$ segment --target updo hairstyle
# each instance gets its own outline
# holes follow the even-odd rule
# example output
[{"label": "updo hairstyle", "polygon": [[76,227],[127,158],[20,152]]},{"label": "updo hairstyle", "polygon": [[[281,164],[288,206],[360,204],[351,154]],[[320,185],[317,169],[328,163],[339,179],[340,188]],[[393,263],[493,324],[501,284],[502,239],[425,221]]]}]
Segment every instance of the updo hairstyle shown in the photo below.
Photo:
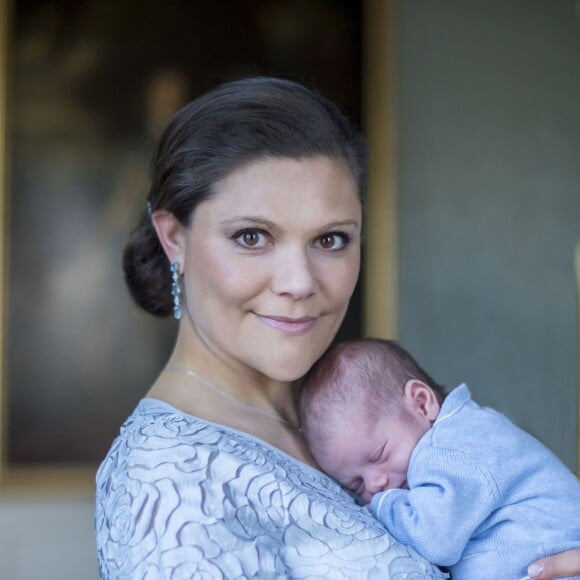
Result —
[{"label": "updo hairstyle", "polygon": [[[347,161],[358,188],[359,198],[363,201],[367,180],[367,150],[363,139],[333,103],[319,94],[291,81],[265,77],[256,77],[222,84],[188,104],[175,115],[162,135],[151,163],[151,184],[147,206],[152,211],[163,209],[173,214],[183,226],[188,226],[197,205],[215,194],[215,184],[246,163],[267,157],[299,159],[322,155]],[[162,317],[169,315],[173,310],[169,264],[144,203],[143,214],[136,228],[132,231],[123,256],[125,279],[131,294],[138,305],[151,314]]]}]

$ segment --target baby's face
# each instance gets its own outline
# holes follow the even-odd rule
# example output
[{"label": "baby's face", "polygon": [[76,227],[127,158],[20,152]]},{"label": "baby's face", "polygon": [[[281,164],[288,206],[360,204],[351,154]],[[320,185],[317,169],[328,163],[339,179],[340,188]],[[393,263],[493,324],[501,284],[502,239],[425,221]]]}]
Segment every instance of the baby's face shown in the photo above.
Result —
[{"label": "baby's face", "polygon": [[403,409],[384,414],[371,421],[365,411],[358,411],[351,415],[345,414],[348,419],[340,424],[340,428],[334,429],[323,448],[313,449],[313,454],[321,468],[347,488],[361,497],[366,504],[376,492],[392,488],[407,488],[407,471],[412,452],[420,439],[431,426],[429,419],[405,405]]}]

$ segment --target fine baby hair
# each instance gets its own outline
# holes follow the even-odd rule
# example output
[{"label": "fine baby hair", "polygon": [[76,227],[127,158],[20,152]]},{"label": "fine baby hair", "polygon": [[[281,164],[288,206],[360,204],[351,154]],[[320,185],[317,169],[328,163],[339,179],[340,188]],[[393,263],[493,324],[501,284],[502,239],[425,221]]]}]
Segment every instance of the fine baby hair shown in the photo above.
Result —
[{"label": "fine baby hair", "polygon": [[364,403],[372,419],[377,414],[400,409],[403,399],[403,390],[408,380],[418,380],[424,383],[434,391],[439,403],[443,401],[445,394],[444,387],[436,382],[417,362],[411,355],[394,340],[371,338],[363,338],[343,342],[331,348],[312,368],[304,379],[301,390],[299,407],[303,429],[307,440],[311,439],[315,431],[317,437],[321,436],[320,427],[330,414],[340,409],[345,413],[352,409],[354,404]]}]

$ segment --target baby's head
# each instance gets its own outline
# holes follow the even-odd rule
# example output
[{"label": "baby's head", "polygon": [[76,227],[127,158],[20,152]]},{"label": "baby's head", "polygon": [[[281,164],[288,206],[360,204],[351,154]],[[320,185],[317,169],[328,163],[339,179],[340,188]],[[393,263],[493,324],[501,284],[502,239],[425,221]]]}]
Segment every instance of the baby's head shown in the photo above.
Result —
[{"label": "baby's head", "polygon": [[299,406],[305,439],[314,457],[322,469],[367,502],[374,493],[390,488],[407,487],[407,469],[411,454],[419,440],[429,429],[437,416],[444,396],[443,390],[416,362],[411,356],[394,341],[375,339],[361,339],[342,343],[332,349],[315,364],[303,381]]}]

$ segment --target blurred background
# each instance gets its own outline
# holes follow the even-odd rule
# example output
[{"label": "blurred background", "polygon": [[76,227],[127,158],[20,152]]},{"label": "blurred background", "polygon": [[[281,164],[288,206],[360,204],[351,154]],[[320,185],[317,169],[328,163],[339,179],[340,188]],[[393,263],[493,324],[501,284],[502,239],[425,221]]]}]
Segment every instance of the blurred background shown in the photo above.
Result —
[{"label": "blurred background", "polygon": [[577,465],[578,379],[578,321],[573,253],[580,233],[580,4],[572,0],[271,0],[206,2],[167,0],[1,0],[2,83],[3,257],[0,534],[0,578],[21,579],[97,579],[92,522],[94,472],[124,419],[148,387],[172,346],[174,322],[156,320],[137,310],[124,287],[120,261],[126,235],[145,208],[148,165],[153,145],[169,117],[189,100],[221,81],[254,74],[278,75],[303,82],[335,100],[369,137],[372,159],[364,272],[339,338],[369,334],[396,337],[436,379],[451,388],[466,380],[479,403],[493,405],[546,443],[573,471]]}]

